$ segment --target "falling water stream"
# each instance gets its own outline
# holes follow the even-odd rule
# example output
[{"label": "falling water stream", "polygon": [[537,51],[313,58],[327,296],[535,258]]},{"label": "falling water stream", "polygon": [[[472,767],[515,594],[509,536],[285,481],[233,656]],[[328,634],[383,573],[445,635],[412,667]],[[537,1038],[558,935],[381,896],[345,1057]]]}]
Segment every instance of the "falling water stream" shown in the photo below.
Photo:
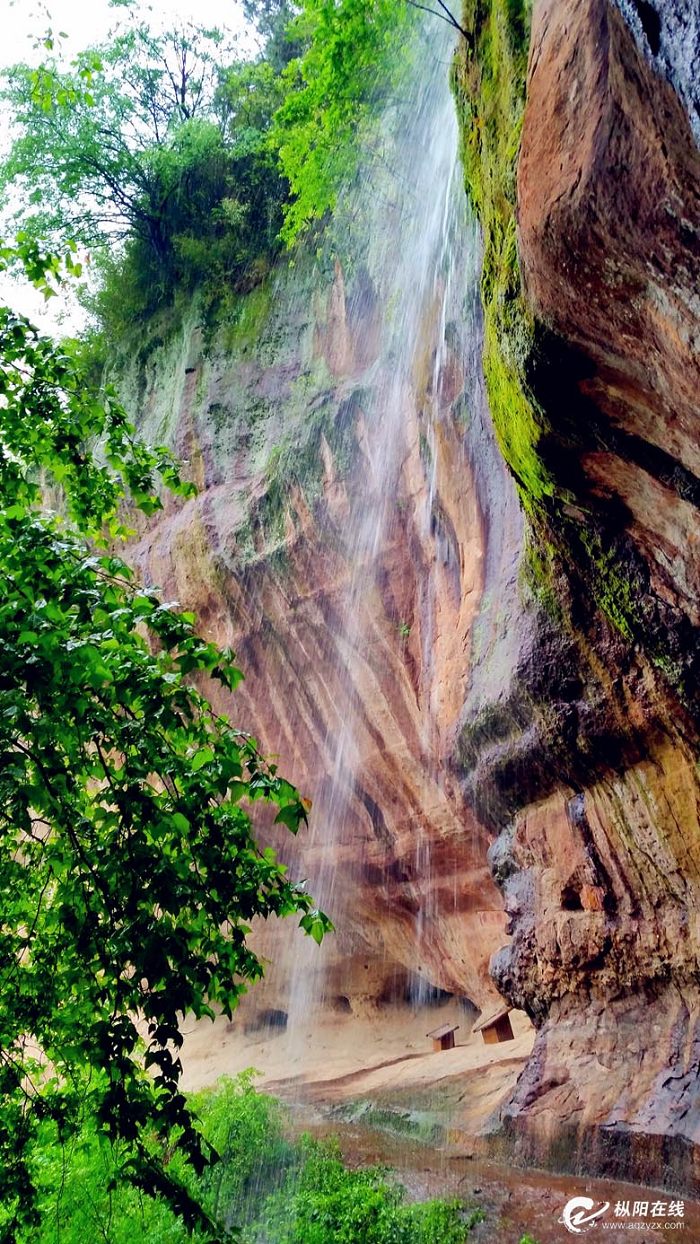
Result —
[{"label": "falling water stream", "polygon": [[[468,219],[458,154],[458,126],[449,80],[453,32],[436,22],[421,34],[413,72],[381,123],[379,157],[375,152],[347,196],[360,199],[364,252],[350,258],[366,268],[382,311],[377,355],[364,377],[361,486],[353,489],[342,538],[348,572],[342,604],[338,663],[340,692],[326,739],[327,781],[313,811],[311,833],[320,863],[310,882],[315,899],[334,919],[343,909],[344,876],[334,848],[343,840],[356,803],[364,763],[357,687],[370,660],[381,661],[381,653],[373,652],[369,603],[378,593],[396,514],[401,479],[409,451],[409,430],[419,422],[425,483],[416,525],[434,546],[433,563],[421,580],[421,679],[429,692],[422,704],[420,732],[425,764],[434,782],[440,784],[440,759],[434,731],[439,707],[432,684],[435,567],[452,555],[433,513],[438,486],[435,437],[439,423],[451,410],[441,391],[449,329],[469,335],[470,324],[464,322],[465,289],[476,286],[478,267],[478,235]],[[313,970],[315,948],[299,948],[293,960],[289,1028],[305,1040],[310,1019],[324,999],[324,976]],[[423,897],[415,916],[416,964],[432,928],[431,841],[424,825],[415,824],[415,875],[421,878]],[[470,342],[462,342],[462,354],[475,356]],[[348,317],[353,315],[352,294],[348,295]],[[478,384],[476,373],[466,383]]]},{"label": "falling water stream", "polygon": [[[456,1010],[467,997],[465,958],[482,956],[489,937],[478,947],[468,946],[460,919],[470,902],[479,920],[490,912],[476,882],[469,891],[455,861],[452,877],[444,868],[460,851],[462,861],[479,857],[461,801],[450,808],[445,739],[441,733],[447,679],[434,676],[442,637],[437,622],[450,574],[456,599],[465,598],[460,561],[470,524],[461,527],[462,546],[445,521],[441,450],[448,436],[465,442],[468,417],[472,446],[494,445],[481,397],[480,236],[469,216],[459,162],[458,125],[448,71],[453,53],[453,31],[436,21],[417,33],[410,72],[375,126],[364,165],[340,200],[329,233],[339,239],[336,280],[328,298],[343,325],[372,319],[372,347],[365,362],[329,369],[328,388],[334,399],[363,395],[353,407],[354,459],[341,486],[348,489],[342,525],[331,506],[324,520],[321,503],[308,521],[332,571],[319,576],[333,622],[318,642],[319,616],[311,607],[296,635],[295,665],[301,668],[315,637],[321,651],[313,655],[322,705],[284,705],[286,744],[295,731],[288,724],[312,717],[319,741],[310,726],[290,743],[300,759],[312,736],[317,747],[314,808],[302,855],[310,861],[308,887],[339,932],[320,948],[291,929],[274,965],[283,980],[285,1010],[274,1008],[265,1024],[250,1029],[263,1042],[275,1039],[277,1081],[266,1082],[292,1100],[297,1092],[297,1121],[306,1124],[305,1109],[333,1097],[313,1097],[313,1086],[327,1093],[315,1019],[358,996],[357,980],[343,981],[342,937],[356,938],[345,960],[348,974],[372,943],[359,932],[375,916],[373,931],[381,953],[381,918],[387,914],[348,912],[348,894],[374,895],[383,889],[389,907],[393,895],[383,876],[366,883],[364,892],[351,884],[351,870],[386,859],[401,866],[401,917],[409,929],[391,964],[407,969],[411,995],[400,1000],[424,1009],[439,992],[441,957],[452,960],[447,995]],[[478,1193],[483,1183],[486,1196],[502,1210],[509,1241],[531,1225],[543,1241],[558,1239],[556,1207],[569,1188],[564,1177],[553,1187],[551,1179],[531,1172],[526,1176],[446,1150],[427,1152],[411,1139],[373,1135],[361,1115],[318,1122],[318,1132],[340,1131],[346,1155],[363,1161],[389,1158],[418,1195]],[[368,750],[373,747],[375,767],[385,759],[383,729],[394,708],[380,675],[388,668],[387,618],[385,599],[403,521],[417,544],[414,679],[396,665],[395,655],[409,623],[400,617],[393,623],[393,682],[403,681],[398,707],[409,707],[412,751],[392,756],[386,771],[415,763],[423,801],[377,805],[367,780]],[[485,610],[483,586],[497,563],[499,539],[506,542],[514,524],[520,523],[515,494],[494,495],[501,477],[488,480],[488,462],[477,463],[465,474],[488,501],[481,514],[499,507],[500,532],[482,544],[486,568],[474,594],[480,598],[481,617],[464,629],[462,676]],[[380,1061],[376,1050],[353,1049],[354,1066],[372,1071],[427,1054],[423,1016],[410,1035],[420,1032],[418,1054],[403,1031],[400,1057]],[[424,1115],[433,1112],[440,1070],[430,1070],[423,1087]],[[474,1066],[469,1083],[459,1084],[455,1118],[475,1086],[487,1061]],[[357,1024],[348,1039],[359,1047],[373,1039]],[[478,692],[478,660],[472,660],[470,693]],[[512,1076],[527,1050],[511,1051]],[[447,1107],[442,1135],[455,1134]],[[403,1115],[420,1113],[416,1093]],[[597,1183],[598,1196],[612,1196],[613,1187]],[[402,854],[390,855],[396,839],[402,835]],[[355,1072],[337,1075],[335,1082],[354,1081]],[[368,847],[378,846],[372,861],[361,858]],[[382,1105],[374,1079],[367,1091]],[[367,290],[371,291],[371,315],[367,312]]]}]

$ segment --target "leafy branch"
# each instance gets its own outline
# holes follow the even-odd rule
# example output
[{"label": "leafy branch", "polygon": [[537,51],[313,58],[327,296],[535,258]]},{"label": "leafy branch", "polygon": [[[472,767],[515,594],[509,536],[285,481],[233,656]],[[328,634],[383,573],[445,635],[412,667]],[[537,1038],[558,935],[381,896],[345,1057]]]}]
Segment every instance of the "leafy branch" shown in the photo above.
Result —
[{"label": "leafy branch", "polygon": [[[276,823],[296,833],[306,822],[308,804],[260,753],[255,740],[213,711],[194,683],[214,679],[232,692],[242,677],[231,653],[199,637],[194,616],[163,604],[156,593],[144,590],[110,546],[128,533],[127,508],[153,514],[166,486],[186,503],[193,492],[168,452],[143,446],[113,392],[96,393],[89,385],[79,349],[44,338],[27,320],[4,307],[0,309],[0,573],[0,889],[3,894],[0,967],[0,1236],[9,1242],[38,1221],[33,1150],[42,1121],[53,1119],[66,1142],[88,1116],[99,1133],[121,1144],[120,1177],[168,1203],[213,1241],[226,1235],[167,1166],[174,1149],[195,1173],[216,1160],[180,1090],[183,1018],[231,1014],[241,995],[264,971],[247,938],[253,918],[295,915],[302,930],[319,941],[331,924],[253,831],[252,808],[259,800],[276,809]],[[65,266],[26,237],[0,253],[0,263],[20,262],[30,279],[48,294]],[[59,499],[55,512],[47,510],[48,495]]]}]

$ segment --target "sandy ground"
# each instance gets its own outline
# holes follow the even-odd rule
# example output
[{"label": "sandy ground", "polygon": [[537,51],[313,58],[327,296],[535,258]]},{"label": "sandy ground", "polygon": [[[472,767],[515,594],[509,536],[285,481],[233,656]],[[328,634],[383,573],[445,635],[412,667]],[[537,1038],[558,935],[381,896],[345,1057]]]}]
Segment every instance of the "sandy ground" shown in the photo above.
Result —
[{"label": "sandy ground", "polygon": [[[480,1034],[472,1034],[473,1017],[451,1002],[439,1007],[390,1006],[360,1017],[329,1012],[295,1029],[265,1028],[253,1032],[243,1016],[231,1023],[223,1017],[214,1023],[195,1023],[187,1030],[183,1051],[184,1087],[193,1090],[213,1083],[222,1075],[234,1075],[251,1066],[260,1073],[258,1085],[285,1098],[316,1104],[321,1109],[359,1098],[382,1102],[429,1101],[434,1094],[458,1108],[460,1129],[476,1129],[514,1083],[532,1047],[534,1032],[526,1016],[518,1011],[510,1014],[516,1039],[496,1045],[485,1045]],[[454,1050],[434,1052],[427,1032],[444,1023],[459,1023]]]}]

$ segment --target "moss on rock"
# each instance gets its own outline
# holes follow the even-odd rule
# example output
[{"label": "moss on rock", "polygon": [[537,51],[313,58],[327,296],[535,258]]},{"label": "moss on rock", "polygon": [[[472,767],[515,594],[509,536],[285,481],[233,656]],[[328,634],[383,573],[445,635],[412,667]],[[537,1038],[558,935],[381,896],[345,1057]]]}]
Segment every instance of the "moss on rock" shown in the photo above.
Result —
[{"label": "moss on rock", "polygon": [[455,62],[454,85],[462,134],[462,153],[467,191],[480,219],[484,237],[482,288],[484,311],[484,370],[493,422],[501,450],[518,483],[523,503],[528,511],[554,490],[553,481],[537,449],[546,428],[545,416],[526,385],[525,370],[533,345],[534,325],[522,292],[516,242],[516,169],[524,107],[530,16],[529,0],[465,0],[463,23],[471,39],[460,46]]},{"label": "moss on rock", "polygon": [[[625,507],[594,492],[580,470],[581,455],[599,448],[596,411],[587,408],[578,383],[587,365],[574,348],[534,317],[523,288],[519,264],[517,230],[517,170],[525,102],[532,0],[464,0],[462,24],[468,37],[460,41],[452,76],[460,124],[466,189],[480,220],[484,242],[482,297],[484,312],[484,372],[491,414],[500,450],[514,477],[529,524],[524,586],[559,626],[595,629],[595,614],[602,615],[628,645],[642,651],[686,707],[690,702],[681,649],[685,640],[684,624],[650,587],[650,581],[626,526]],[[562,590],[573,598],[576,620],[568,618],[562,607]]]}]

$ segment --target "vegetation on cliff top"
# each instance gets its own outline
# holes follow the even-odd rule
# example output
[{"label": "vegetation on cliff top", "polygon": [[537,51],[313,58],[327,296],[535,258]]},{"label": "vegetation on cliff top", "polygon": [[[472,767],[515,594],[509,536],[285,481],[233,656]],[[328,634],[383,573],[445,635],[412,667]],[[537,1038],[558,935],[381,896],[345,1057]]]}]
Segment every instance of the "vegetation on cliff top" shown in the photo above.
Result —
[{"label": "vegetation on cliff top", "polygon": [[203,285],[211,297],[222,284],[244,289],[258,281],[276,253],[286,186],[267,136],[272,117],[282,98],[279,78],[268,61],[231,61],[221,35],[189,25],[158,36],[134,16],[105,45],[84,51],[67,70],[53,50],[39,71],[20,64],[7,72],[2,97],[13,116],[16,138],[2,169],[1,185],[19,195],[22,230],[41,243],[58,249],[71,239],[89,253],[92,288],[86,299],[113,341],[138,318]]},{"label": "vegetation on cliff top", "polygon": [[247,11],[267,37],[260,56],[238,58],[220,33],[190,24],[156,35],[129,4],[127,17],[103,45],[87,49],[66,69],[52,38],[47,38],[45,63],[38,69],[18,64],[5,73],[1,97],[13,120],[14,142],[0,169],[0,192],[20,203],[17,215],[24,233],[57,250],[75,241],[89,257],[90,288],[83,295],[111,343],[160,308],[202,289],[206,301],[220,302],[226,291],[245,292],[261,281],[280,250],[333,209],[340,186],[351,176],[373,115],[395,87],[404,56],[404,35],[416,11],[401,0],[305,0],[297,10],[283,0],[249,0]]}]

